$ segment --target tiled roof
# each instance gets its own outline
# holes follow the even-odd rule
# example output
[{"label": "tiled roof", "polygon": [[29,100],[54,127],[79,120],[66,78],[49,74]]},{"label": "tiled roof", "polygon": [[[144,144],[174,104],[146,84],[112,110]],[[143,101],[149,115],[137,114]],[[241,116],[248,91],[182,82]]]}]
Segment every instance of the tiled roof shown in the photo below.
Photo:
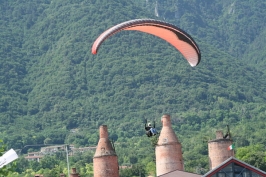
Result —
[{"label": "tiled roof", "polygon": [[178,176],[183,177],[201,177],[201,175],[187,172],[177,170],[172,172],[171,172],[158,176],[159,177],[180,177]]}]

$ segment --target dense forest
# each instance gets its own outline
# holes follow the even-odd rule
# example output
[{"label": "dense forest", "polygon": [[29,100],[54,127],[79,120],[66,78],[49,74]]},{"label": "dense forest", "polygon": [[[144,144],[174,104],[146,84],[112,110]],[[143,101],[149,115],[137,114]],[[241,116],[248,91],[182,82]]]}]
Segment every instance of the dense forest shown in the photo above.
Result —
[{"label": "dense forest", "polygon": [[[0,2],[0,108],[0,135],[7,147],[17,149],[22,157],[27,152],[39,150],[40,144],[73,144],[77,147],[96,146],[98,141],[98,127],[103,124],[108,125],[110,139],[114,140],[120,165],[134,165],[131,169],[121,170],[121,176],[130,176],[154,174],[155,166],[152,141],[146,137],[143,129],[145,120],[154,121],[160,131],[160,117],[164,114],[170,114],[174,129],[182,145],[186,171],[203,174],[209,170],[207,146],[207,141],[214,138],[216,129],[226,130],[226,125],[230,125],[236,150],[237,157],[261,169],[266,170],[265,138],[266,96],[266,73],[264,68],[266,64],[266,23],[265,14],[266,2],[262,0],[222,0],[201,0],[68,0],[6,0]],[[90,50],[93,42],[104,30],[121,22],[137,18],[152,18],[169,22],[188,32],[199,45],[202,55],[201,63],[195,68],[190,67],[181,54],[164,41],[153,36],[137,32],[125,31],[115,35],[104,42],[97,55],[92,55]],[[47,156],[41,163],[29,162],[22,158],[17,161],[16,173],[10,174],[12,177],[31,176],[35,173],[41,173],[52,176],[66,171],[65,155],[57,154],[53,156]],[[92,152],[70,158],[70,165],[78,169],[83,176],[92,176]]]}]

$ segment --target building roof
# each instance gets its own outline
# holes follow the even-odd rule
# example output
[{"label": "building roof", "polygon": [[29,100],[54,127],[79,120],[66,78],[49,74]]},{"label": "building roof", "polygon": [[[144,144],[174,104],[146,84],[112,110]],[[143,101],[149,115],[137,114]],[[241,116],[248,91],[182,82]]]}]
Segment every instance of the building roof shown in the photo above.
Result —
[{"label": "building roof", "polygon": [[157,177],[180,177],[178,176],[183,177],[201,177],[201,175],[187,172],[176,170],[177,171],[173,171],[159,176]]},{"label": "building roof", "polygon": [[43,158],[45,156],[26,156],[25,159],[34,159]]},{"label": "building roof", "polygon": [[232,163],[234,163],[249,170],[254,172],[264,177],[266,176],[266,172],[263,171],[242,161],[237,159],[235,157],[231,157],[229,158],[218,166],[210,171],[201,177],[210,177],[221,170],[227,166]]}]

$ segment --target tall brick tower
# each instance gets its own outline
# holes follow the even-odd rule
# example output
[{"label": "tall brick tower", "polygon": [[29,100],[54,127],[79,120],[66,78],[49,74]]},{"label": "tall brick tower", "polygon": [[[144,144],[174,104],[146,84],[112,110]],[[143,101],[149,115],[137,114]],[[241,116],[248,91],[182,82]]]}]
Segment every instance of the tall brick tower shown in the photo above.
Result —
[{"label": "tall brick tower", "polygon": [[208,143],[209,161],[210,169],[213,169],[229,158],[235,155],[233,150],[228,150],[228,148],[231,144],[232,146],[232,140],[229,138],[224,138],[223,133],[223,132],[219,130],[220,131],[216,131],[216,139],[212,140],[211,139]]},{"label": "tall brick tower", "polygon": [[163,175],[163,174],[177,170],[184,171],[184,169],[182,153],[181,145],[171,126],[171,124],[170,115],[163,115],[161,120],[163,125],[155,151],[156,157],[156,170],[157,176]]},{"label": "tall brick tower", "polygon": [[107,126],[105,125],[101,125],[99,129],[100,138],[97,146],[95,154],[93,159],[94,177],[119,177],[119,172],[118,159],[114,149],[109,139],[108,140],[108,135]]}]

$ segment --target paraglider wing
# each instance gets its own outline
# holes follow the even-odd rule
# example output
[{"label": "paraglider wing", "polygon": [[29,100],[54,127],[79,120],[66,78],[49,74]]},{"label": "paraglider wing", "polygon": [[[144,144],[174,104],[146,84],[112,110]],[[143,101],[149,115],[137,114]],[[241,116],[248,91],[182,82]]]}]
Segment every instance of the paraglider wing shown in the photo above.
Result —
[{"label": "paraglider wing", "polygon": [[200,61],[201,55],[199,48],[196,43],[189,34],[177,27],[171,24],[161,21],[150,19],[134,19],[136,20],[132,20],[121,23],[112,27],[101,34],[95,41],[92,47],[92,54],[97,54],[98,49],[100,46],[106,39],[114,34],[124,30],[133,30],[151,34],[163,39],[168,42],[173,46],[182,54],[192,67],[196,66],[198,65]]}]

